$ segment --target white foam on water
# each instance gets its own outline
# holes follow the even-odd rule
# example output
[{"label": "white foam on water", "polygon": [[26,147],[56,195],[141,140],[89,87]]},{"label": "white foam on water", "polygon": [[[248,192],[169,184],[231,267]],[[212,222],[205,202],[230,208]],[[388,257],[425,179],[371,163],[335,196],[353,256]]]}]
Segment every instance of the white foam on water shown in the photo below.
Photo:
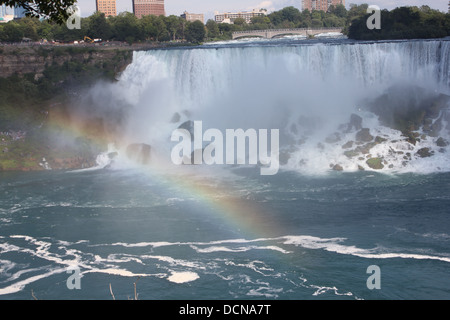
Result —
[{"label": "white foam on water", "polygon": [[186,272],[172,272],[172,274],[166,279],[169,280],[171,282],[180,284],[181,283],[191,282],[196,280],[199,279],[199,275],[197,273],[189,271],[184,271]]},{"label": "white foam on water", "polygon": [[67,271],[67,269],[56,269],[42,274],[36,275],[20,281],[14,283],[6,287],[2,288],[0,288],[0,295],[3,295],[15,293],[19,292],[23,290],[25,286],[36,281],[49,277],[56,274],[62,273]]},{"label": "white foam on water", "polygon": [[83,271],[82,274],[89,273],[104,273],[112,275],[120,276],[125,277],[145,277],[162,276],[158,274],[134,273],[130,271],[122,269],[114,268],[101,269],[97,268],[98,269],[94,269]]},{"label": "white foam on water", "polygon": [[[322,249],[330,252],[334,252],[340,254],[356,256],[369,259],[390,259],[397,258],[423,260],[435,260],[450,263],[450,257],[409,253],[385,252],[378,252],[376,251],[381,251],[380,248],[366,249],[359,248],[355,246],[348,246],[340,244],[347,239],[343,238],[329,238],[329,239],[310,236],[286,236],[284,243],[303,247],[309,249]],[[386,251],[387,249],[382,250]]]}]

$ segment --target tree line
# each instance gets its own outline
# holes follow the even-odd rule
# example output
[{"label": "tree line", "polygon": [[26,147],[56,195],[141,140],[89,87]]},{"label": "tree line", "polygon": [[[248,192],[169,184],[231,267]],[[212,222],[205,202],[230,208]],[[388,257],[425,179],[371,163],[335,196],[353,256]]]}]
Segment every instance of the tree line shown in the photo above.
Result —
[{"label": "tree line", "polygon": [[81,29],[68,29],[66,25],[47,20],[41,21],[37,18],[29,17],[13,21],[0,25],[0,42],[19,42],[26,38],[36,41],[43,39],[66,42],[81,40],[86,36],[92,39],[98,38],[104,41],[121,41],[130,43],[153,41],[151,42],[185,41],[193,43],[231,39],[232,32],[238,31],[289,28],[311,28],[334,27],[342,28],[344,33],[353,39],[384,39],[444,37],[449,34],[450,15],[434,10],[427,6],[397,8],[391,11],[385,10],[381,11],[381,30],[369,30],[365,24],[370,14],[367,13],[368,4],[356,5],[351,3],[348,10],[342,5],[332,6],[326,11],[313,11],[305,10],[301,11],[293,6],[287,7],[264,16],[254,16],[249,24],[242,18],[235,19],[233,24],[218,23],[211,19],[207,21],[205,26],[201,21],[190,22],[180,17],[173,15],[167,16],[145,16],[139,19],[132,13],[124,12],[114,17],[107,17],[102,13],[97,12],[88,17],[81,19]]},{"label": "tree line", "polygon": [[437,10],[432,9],[428,6],[414,7],[401,7],[391,10],[393,11],[381,10],[380,29],[371,30],[367,28],[366,23],[371,14],[366,14],[353,20],[348,29],[348,37],[352,39],[361,40],[407,39],[416,39],[439,38],[450,36],[450,15]]},{"label": "tree line", "polygon": [[19,42],[26,38],[32,41],[37,41],[44,39],[51,41],[68,42],[84,40],[84,36],[93,39],[101,39],[104,41],[118,41],[132,43],[148,41],[162,42],[171,41],[179,41],[183,40],[196,43],[203,41],[206,35],[206,29],[202,22],[198,21],[193,22],[189,22],[182,18],[173,15],[169,16],[156,16],[152,15],[144,16],[140,19],[130,12],[125,12],[113,17],[105,17],[104,13],[97,12],[86,18],[81,18],[81,29],[68,29],[65,23],[62,24],[46,20],[42,21],[34,17],[27,17],[9,22],[0,26],[0,41],[5,42]]}]

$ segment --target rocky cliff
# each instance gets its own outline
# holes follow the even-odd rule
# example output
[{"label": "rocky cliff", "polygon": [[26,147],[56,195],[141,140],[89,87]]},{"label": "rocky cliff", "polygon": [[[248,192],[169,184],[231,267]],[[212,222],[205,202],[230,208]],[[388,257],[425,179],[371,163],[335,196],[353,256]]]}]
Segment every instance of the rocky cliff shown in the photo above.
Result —
[{"label": "rocky cliff", "polygon": [[16,75],[34,74],[36,80],[42,77],[47,67],[54,66],[62,66],[66,63],[71,62],[82,63],[91,66],[95,66],[101,68],[106,68],[116,74],[123,70],[132,61],[132,50],[126,48],[107,47],[103,48],[99,47],[67,46],[33,45],[5,45],[0,47],[0,77],[5,78]]},{"label": "rocky cliff", "polygon": [[0,48],[0,170],[28,170],[63,169],[76,169],[90,167],[96,165],[96,156],[105,147],[104,140],[105,129],[100,119],[88,117],[82,121],[74,122],[72,118],[73,99],[80,97],[85,90],[98,80],[114,81],[117,76],[132,60],[133,52],[131,48],[110,47],[104,48],[89,46],[84,47],[68,46],[5,45]]}]

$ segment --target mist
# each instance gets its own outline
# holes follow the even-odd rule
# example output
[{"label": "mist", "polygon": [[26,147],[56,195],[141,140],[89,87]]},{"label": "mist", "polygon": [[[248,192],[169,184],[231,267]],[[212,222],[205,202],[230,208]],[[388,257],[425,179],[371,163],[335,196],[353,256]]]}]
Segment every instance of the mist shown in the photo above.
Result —
[{"label": "mist", "polygon": [[[267,46],[230,48],[198,48],[186,50],[158,50],[134,53],[133,62],[122,74],[117,83],[110,84],[100,83],[91,89],[82,100],[79,112],[103,119],[106,127],[118,149],[133,143],[145,144],[169,162],[171,145],[170,136],[173,131],[187,121],[202,121],[204,129],[215,128],[223,132],[227,129],[280,129],[280,147],[298,151],[298,147],[305,138],[311,139],[310,147],[314,147],[348,122],[353,112],[364,116],[371,102],[391,88],[400,85],[412,87],[417,86],[433,92],[448,93],[449,76],[444,61],[440,60],[441,46],[449,45],[431,41],[426,43],[366,43],[342,45],[321,43],[292,47]],[[373,115],[367,119],[365,126],[377,124]],[[409,95],[407,90],[397,92],[398,97]]]}]

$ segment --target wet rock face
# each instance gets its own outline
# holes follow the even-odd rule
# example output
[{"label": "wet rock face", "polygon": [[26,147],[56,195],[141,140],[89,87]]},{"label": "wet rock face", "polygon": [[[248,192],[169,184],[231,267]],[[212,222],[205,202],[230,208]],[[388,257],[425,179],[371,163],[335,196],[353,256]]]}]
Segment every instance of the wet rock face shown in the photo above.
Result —
[{"label": "wet rock face", "polygon": [[423,158],[430,157],[434,154],[433,151],[430,151],[430,148],[425,147],[420,149],[419,149],[416,154],[421,157]]},{"label": "wet rock face", "polygon": [[357,132],[355,137],[358,142],[369,142],[373,140],[374,138],[370,133],[370,129],[366,128],[362,128],[361,130]]},{"label": "wet rock face", "polygon": [[362,129],[362,123],[363,119],[360,116],[355,114],[351,114],[349,124],[348,122],[347,132],[351,132],[353,130],[358,130]]},{"label": "wet rock face", "polygon": [[366,163],[369,167],[376,170],[380,170],[384,168],[383,162],[381,158],[371,158],[367,160]]},{"label": "wet rock face", "polygon": [[444,147],[448,146],[449,142],[448,144],[448,141],[447,141],[441,137],[439,137],[436,142],[436,145],[440,147]]},{"label": "wet rock face", "polygon": [[194,122],[191,120],[189,120],[184,122],[177,128],[179,129],[183,129],[187,130],[190,134],[191,138],[191,140],[194,140]]}]

